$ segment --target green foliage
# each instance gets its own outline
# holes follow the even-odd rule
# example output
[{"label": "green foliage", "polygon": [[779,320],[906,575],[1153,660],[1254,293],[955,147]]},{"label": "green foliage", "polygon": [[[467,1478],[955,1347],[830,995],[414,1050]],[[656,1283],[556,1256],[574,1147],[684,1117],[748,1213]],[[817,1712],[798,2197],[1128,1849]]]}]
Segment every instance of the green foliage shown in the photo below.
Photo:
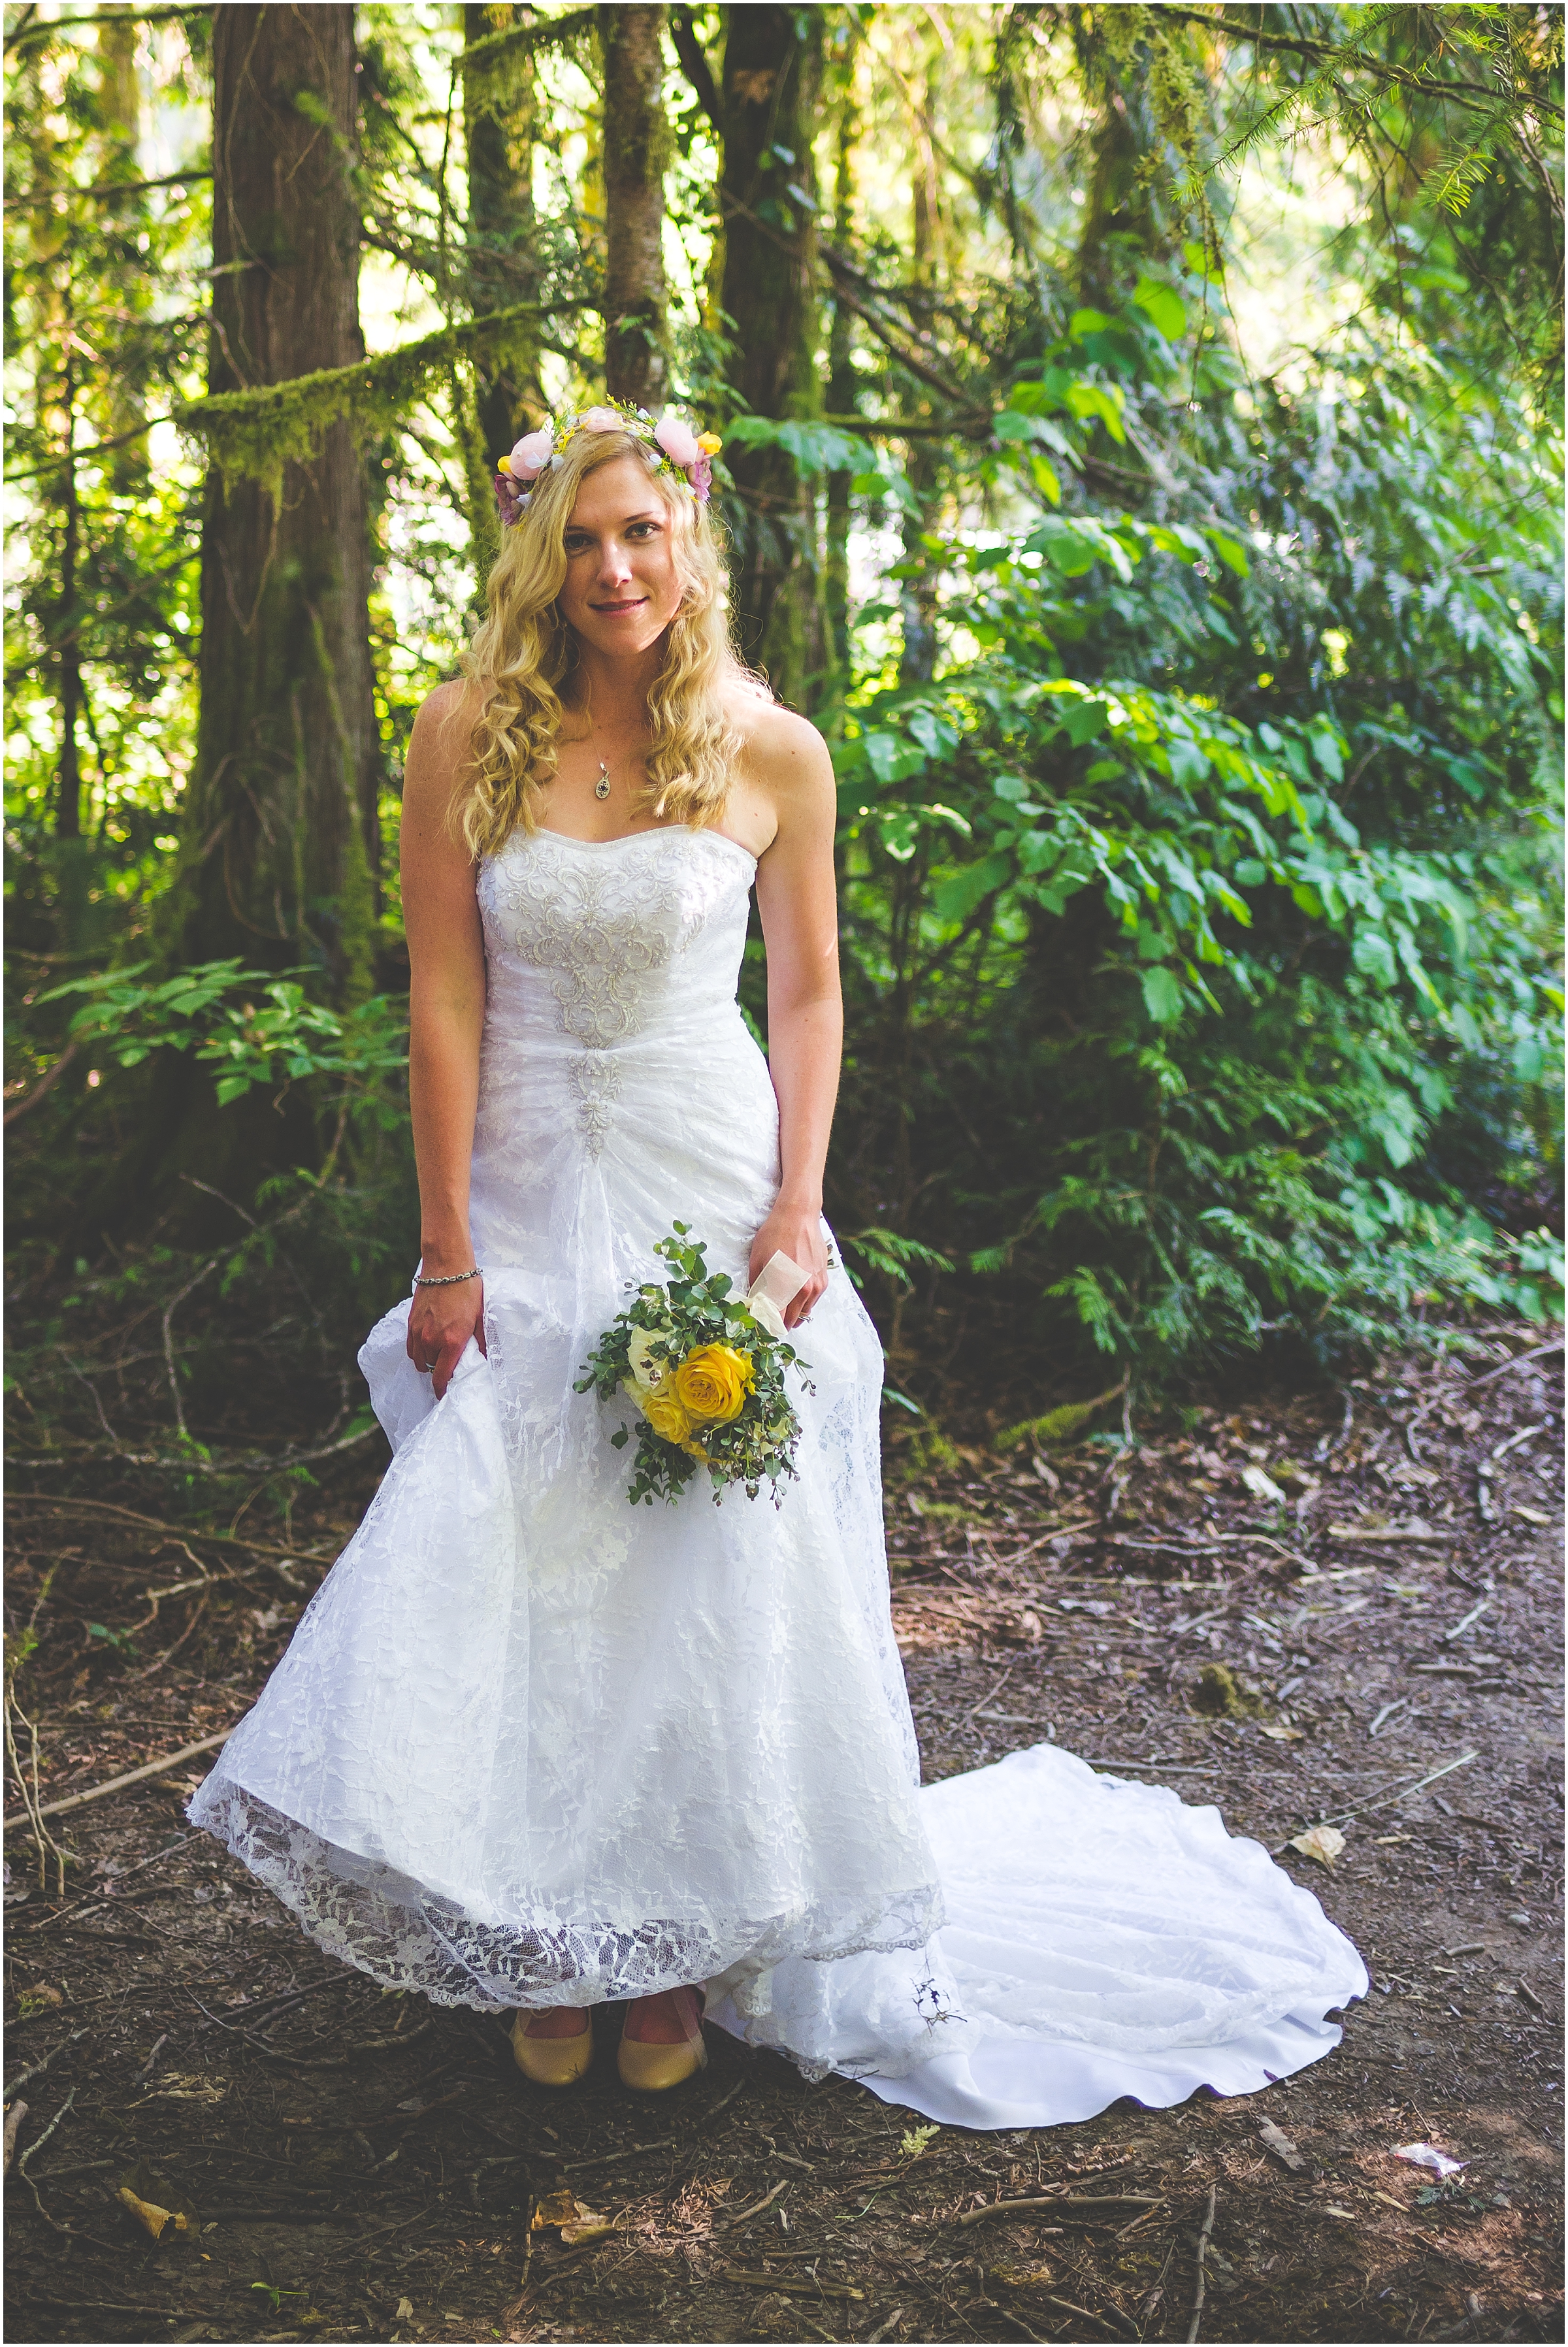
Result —
[{"label": "green foliage", "polygon": [[[951,1272],[955,1266],[948,1257],[919,1241],[885,1228],[872,1227],[856,1234],[844,1235],[840,1244],[858,1254],[871,1269],[905,1292],[914,1287],[913,1272],[921,1266],[941,1272]],[[852,1267],[849,1275],[857,1286],[863,1284]]]},{"label": "green foliage", "polygon": [[67,1034],[77,1044],[102,1041],[121,1069],[134,1069],[159,1050],[190,1051],[214,1069],[218,1102],[225,1106],[258,1085],[282,1089],[304,1079],[330,1079],[350,1113],[401,1122],[402,1109],[388,1097],[383,1079],[406,1067],[406,1006],[379,996],[340,1014],[311,999],[298,980],[242,969],[231,959],[191,967],[168,980],[138,984],[144,964],[72,980],[37,996],[38,1007],[76,993],[90,998],[71,1020]]},{"label": "green foliage", "polygon": [[[873,675],[847,697],[838,728],[853,1031],[878,1039],[849,1077],[856,1109],[885,1136],[877,1186],[901,1177],[933,1237],[968,1230],[970,1268],[1040,1296],[1041,1333],[1076,1322],[1092,1349],[1155,1385],[1273,1338],[1323,1350],[1417,1335],[1430,1308],[1556,1313],[1547,1211],[1561,1161],[1554,1047],[1563,999],[1549,959],[1559,928],[1550,748],[1561,721],[1554,447],[1542,446],[1528,408],[1453,381],[1435,353],[1393,359],[1374,334],[1323,355],[1314,386],[1242,388],[1217,360],[1194,425],[1163,405],[1174,363],[1147,338],[1148,280],[1122,311],[1075,315],[1068,337],[1122,344],[1119,413],[1159,446],[1174,489],[1145,516],[1067,505],[1032,528],[928,548],[948,656],[927,684]],[[1068,411],[1076,379],[1055,360],[1030,373]],[[886,1068],[917,1070],[900,1111],[882,1089]]]}]

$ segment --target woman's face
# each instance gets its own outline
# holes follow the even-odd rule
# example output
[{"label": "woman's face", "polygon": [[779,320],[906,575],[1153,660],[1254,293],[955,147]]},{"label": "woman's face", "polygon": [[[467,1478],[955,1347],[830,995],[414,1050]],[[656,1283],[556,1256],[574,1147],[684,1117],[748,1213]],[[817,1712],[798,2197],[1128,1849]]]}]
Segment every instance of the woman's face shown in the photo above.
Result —
[{"label": "woman's face", "polygon": [[564,535],[568,573],[558,601],[563,617],[583,642],[610,656],[634,656],[651,649],[675,618],[683,597],[674,553],[672,516],[641,464],[626,455],[600,466],[583,478]]}]

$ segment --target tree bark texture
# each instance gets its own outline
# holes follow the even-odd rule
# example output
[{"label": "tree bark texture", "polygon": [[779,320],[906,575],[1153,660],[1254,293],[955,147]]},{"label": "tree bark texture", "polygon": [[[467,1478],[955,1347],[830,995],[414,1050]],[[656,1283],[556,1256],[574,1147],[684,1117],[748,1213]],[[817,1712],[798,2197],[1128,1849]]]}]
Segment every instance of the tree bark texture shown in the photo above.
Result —
[{"label": "tree bark texture", "polygon": [[667,11],[664,6],[604,5],[599,11],[603,62],[603,163],[606,208],[607,253],[604,308],[607,392],[654,411],[663,404],[668,389],[666,290],[662,252],[665,173],[672,142],[662,98],[664,68],[661,38]]},{"label": "tree bark texture", "polygon": [[[922,436],[910,442],[905,471],[920,509],[901,520],[906,562],[914,571],[900,583],[903,635],[899,675],[903,685],[928,682],[934,673],[936,652],[936,581],[923,541],[929,529],[941,463],[937,443]],[[938,67],[928,67],[923,101],[915,128],[915,167],[912,189],[912,254],[914,281],[919,295],[916,314],[923,330],[930,331],[931,300],[936,284],[938,218],[938,187],[935,167],[934,124]],[[928,398],[917,402],[918,412],[929,413]]]},{"label": "tree bark texture", "polygon": [[[181,958],[195,961],[235,954],[274,967],[311,966],[322,991],[343,1001],[364,998],[372,983],[380,756],[368,633],[369,548],[364,477],[345,422],[332,427],[314,463],[286,467],[279,502],[257,484],[208,476],[202,556],[201,709],[197,759],[189,791]],[[272,384],[364,356],[357,306],[359,212],[351,177],[357,147],[353,8],[346,5],[242,5],[213,14],[213,287],[208,384],[213,394]]]},{"label": "tree bark texture", "polygon": [[[828,475],[824,570],[825,647],[835,681],[846,682],[850,668],[849,543],[853,472],[838,469]],[[860,129],[854,82],[853,53],[838,102],[833,235],[839,251],[853,251],[855,242],[855,156]],[[835,300],[828,338],[828,409],[835,415],[856,414],[858,408],[859,379],[853,362],[852,316],[843,301]]]},{"label": "tree bark texture", "polygon": [[[534,252],[533,156],[537,96],[531,60],[523,60],[505,98],[495,96],[493,77],[464,73],[464,113],[467,179],[467,255],[469,306],[478,315],[530,299],[538,279]],[[537,357],[516,351],[477,377],[476,408],[482,461],[489,470],[526,426],[528,405],[543,404],[536,378]],[[492,35],[532,19],[531,6],[466,5],[462,12],[466,49]]]},{"label": "tree bark texture", "polygon": [[[815,361],[817,298],[813,148],[821,87],[821,11],[761,4],[729,8],[722,91],[725,132],[723,194],[726,237],[721,302],[734,345],[729,378],[748,413],[773,418],[808,418],[821,410]],[[731,447],[729,456],[742,507],[736,528],[735,615],[743,651],[764,666],[781,697],[804,704],[826,665],[813,495],[788,456],[778,449]]]},{"label": "tree bark texture", "polygon": [[[78,608],[77,577],[80,556],[80,508],[74,459],[68,456],[58,479],[62,515],[59,596],[56,607],[56,630],[59,645],[58,693],[60,714],[60,748],[56,819],[56,835],[66,841],[81,837],[81,782],[78,729],[84,707],[79,634],[82,615]],[[75,356],[67,351],[63,372],[63,397],[66,446],[68,452],[75,436]]]},{"label": "tree bark texture", "polygon": [[[101,159],[95,175],[104,183],[134,182],[142,175],[139,156],[141,98],[137,60],[139,28],[128,5],[99,8],[97,37],[101,118]],[[138,244],[138,207],[135,197],[103,199],[106,241],[115,249],[108,265],[113,270],[120,302],[128,313],[149,317],[156,290]],[[142,387],[148,353],[128,335],[103,427],[107,437],[137,433],[147,418]],[[109,453],[108,475],[117,494],[137,494],[144,488],[150,469],[146,439],[135,438]]]}]

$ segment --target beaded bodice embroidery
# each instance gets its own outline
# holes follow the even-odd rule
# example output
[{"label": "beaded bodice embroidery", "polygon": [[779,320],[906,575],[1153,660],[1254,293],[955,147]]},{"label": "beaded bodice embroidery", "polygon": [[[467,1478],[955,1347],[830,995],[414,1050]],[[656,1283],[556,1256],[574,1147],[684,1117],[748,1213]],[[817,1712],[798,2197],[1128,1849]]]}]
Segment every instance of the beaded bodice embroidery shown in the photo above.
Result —
[{"label": "beaded bodice embroidery", "polygon": [[487,1040],[537,1028],[542,1012],[556,1033],[580,1047],[568,1065],[581,1133],[591,1153],[598,1155],[621,1079],[613,1048],[663,1027],[673,1030],[733,1004],[754,861],[736,842],[716,833],[670,826],[601,843],[576,840],[548,830],[517,835],[483,865],[478,885],[489,980]]}]

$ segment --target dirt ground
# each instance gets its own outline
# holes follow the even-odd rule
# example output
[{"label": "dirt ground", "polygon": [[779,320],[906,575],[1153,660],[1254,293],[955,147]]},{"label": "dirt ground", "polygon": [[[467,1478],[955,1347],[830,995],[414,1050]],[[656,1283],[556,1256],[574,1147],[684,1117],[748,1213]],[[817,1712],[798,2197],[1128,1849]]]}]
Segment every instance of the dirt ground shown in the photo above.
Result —
[{"label": "dirt ground", "polygon": [[[1278,1855],[1361,1946],[1374,1979],[1334,2055],[1264,2095],[1150,2112],[1125,2103],[1081,2126],[992,2136],[935,2130],[841,2079],[817,2085],[710,2030],[710,2067],[668,2103],[638,2103],[615,2080],[612,2008],[587,2089],[550,2100],[519,2080],[497,2022],[388,1995],[328,1961],[180,1812],[204,1758],[47,1820],[67,1863],[39,1852],[17,1799],[18,1765],[51,1803],[231,1726],[251,1700],[380,1471],[367,1442],[327,1460],[285,1524],[202,1531],[200,1505],[158,1501],[117,1415],[118,1450],[65,1474],[56,1433],[30,1441],[25,1396],[12,1473],[12,1749],[7,1767],[8,2045],[7,2337],[19,2341],[1561,2340],[1561,1350],[1518,1328],[1434,1368],[1391,1362],[1341,1392],[1178,1414],[1122,1446],[1092,1432],[1074,1447],[956,1448],[915,1434],[889,1460],[896,1615],[929,1778],[978,1766],[1043,1737],[1205,1803]],[[1333,1868],[1287,1845],[1325,1821],[1345,1836]],[[1419,2140],[1465,2164],[1445,2181],[1393,2156]],[[153,2241],[119,2188],[179,2218]],[[1045,2209],[975,2216],[1006,2200],[1046,2200]]]}]

